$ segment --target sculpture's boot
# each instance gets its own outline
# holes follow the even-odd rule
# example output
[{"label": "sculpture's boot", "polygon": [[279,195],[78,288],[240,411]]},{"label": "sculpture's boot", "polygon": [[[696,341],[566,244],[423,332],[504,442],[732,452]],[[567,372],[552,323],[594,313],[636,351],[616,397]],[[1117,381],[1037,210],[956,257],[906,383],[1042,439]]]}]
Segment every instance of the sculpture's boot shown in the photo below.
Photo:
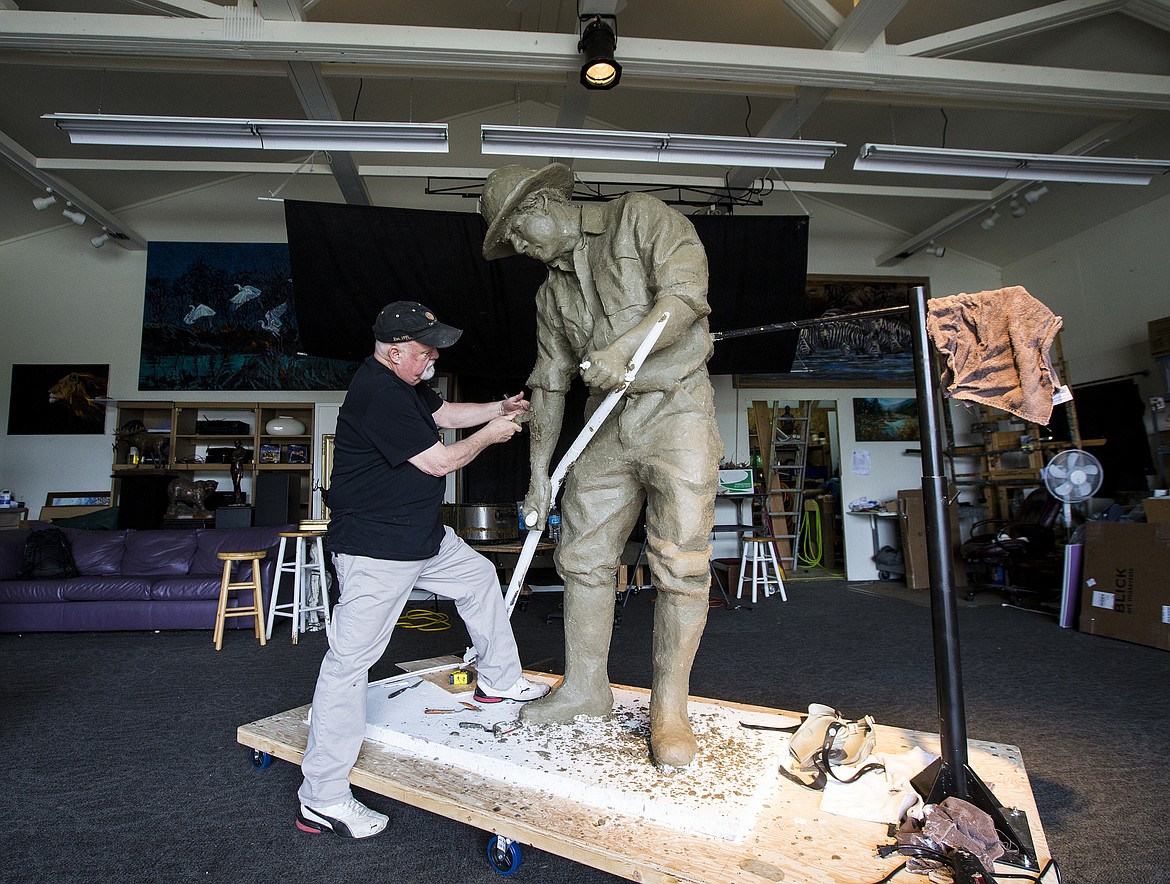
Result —
[{"label": "sculpture's boot", "polygon": [[660,592],[657,598],[654,620],[652,693],[650,703],[651,749],[654,763],[677,768],[689,764],[697,754],[697,744],[688,717],[689,678],[694,659],[706,622],[709,606],[708,598]]},{"label": "sculpture's boot", "polygon": [[608,657],[614,619],[615,591],[613,585],[590,586],[566,579],[564,606],[564,624],[566,668],[564,681],[547,696],[527,704],[520,711],[521,720],[534,723],[568,722],[578,715],[601,717],[612,712],[613,696],[608,677]]}]

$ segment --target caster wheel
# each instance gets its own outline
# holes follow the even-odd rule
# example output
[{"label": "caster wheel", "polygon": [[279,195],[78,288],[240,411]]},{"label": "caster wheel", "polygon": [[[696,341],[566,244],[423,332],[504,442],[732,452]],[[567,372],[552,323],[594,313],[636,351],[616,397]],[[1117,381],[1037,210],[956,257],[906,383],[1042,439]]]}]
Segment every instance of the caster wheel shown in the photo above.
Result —
[{"label": "caster wheel", "polygon": [[892,575],[886,571],[879,571],[878,574],[879,578],[884,581],[889,581]]},{"label": "caster wheel", "polygon": [[274,759],[272,755],[257,749],[251,749],[249,753],[249,758],[253,767],[258,770],[264,770],[271,766]]},{"label": "caster wheel", "polygon": [[488,861],[494,871],[498,874],[505,877],[513,875],[519,867],[521,862],[521,849],[518,843],[494,834],[489,840],[487,848]]}]

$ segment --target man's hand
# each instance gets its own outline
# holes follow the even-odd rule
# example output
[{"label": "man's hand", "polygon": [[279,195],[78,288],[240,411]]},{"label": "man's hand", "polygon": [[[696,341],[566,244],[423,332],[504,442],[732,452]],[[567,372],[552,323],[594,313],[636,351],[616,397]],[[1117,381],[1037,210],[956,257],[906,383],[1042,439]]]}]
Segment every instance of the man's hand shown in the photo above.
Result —
[{"label": "man's hand", "polygon": [[525,397],[523,391],[501,401],[500,405],[501,409],[500,413],[504,416],[511,416],[528,411],[530,407],[530,403]]},{"label": "man's hand", "polygon": [[490,444],[496,444],[506,441],[522,430],[522,426],[510,416],[502,416],[492,420],[482,428],[479,432],[483,433]]},{"label": "man's hand", "polygon": [[605,349],[591,352],[586,356],[587,367],[582,374],[582,379],[589,388],[609,392],[620,386],[624,381],[625,375],[629,368],[629,356],[618,352],[612,346]]},{"label": "man's hand", "polygon": [[531,529],[536,527],[547,514],[550,505],[551,495],[551,479],[547,476],[539,476],[532,479],[529,490],[524,500],[523,509],[526,525]]}]

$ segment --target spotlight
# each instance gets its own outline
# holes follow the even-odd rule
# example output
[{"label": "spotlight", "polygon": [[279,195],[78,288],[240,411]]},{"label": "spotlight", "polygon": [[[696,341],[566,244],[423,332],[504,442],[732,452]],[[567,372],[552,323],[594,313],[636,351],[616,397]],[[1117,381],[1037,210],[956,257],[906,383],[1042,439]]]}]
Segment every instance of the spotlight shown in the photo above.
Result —
[{"label": "spotlight", "polygon": [[585,15],[581,20],[587,22],[583,28],[577,50],[585,55],[585,61],[581,68],[580,82],[586,89],[597,90],[607,90],[616,86],[620,81],[622,67],[615,59],[616,37],[614,29],[601,15]]},{"label": "spotlight", "polygon": [[1022,217],[1027,213],[1027,209],[1018,199],[1013,197],[1010,202],[1009,205],[1010,212],[1013,217],[1018,218]]},{"label": "spotlight", "polygon": [[928,254],[938,258],[944,257],[946,250],[946,246],[936,245],[932,241],[924,251]]},{"label": "spotlight", "polygon": [[989,215],[984,218],[980,223],[980,227],[985,231],[989,231],[993,228],[1000,217],[998,211],[993,207]]},{"label": "spotlight", "polygon": [[39,211],[43,211],[57,202],[57,199],[50,189],[45,196],[34,198],[32,201],[34,208]]},{"label": "spotlight", "polygon": [[103,229],[102,233],[91,238],[90,241],[91,245],[96,249],[101,248],[104,244],[110,240],[111,236],[108,230]]},{"label": "spotlight", "polygon": [[80,226],[85,224],[87,220],[87,216],[83,213],[72,208],[72,204],[67,204],[67,207],[63,210],[62,215],[74,223]]},{"label": "spotlight", "polygon": [[1025,201],[1030,204],[1034,204],[1048,192],[1047,186],[1042,185],[1023,194]]}]

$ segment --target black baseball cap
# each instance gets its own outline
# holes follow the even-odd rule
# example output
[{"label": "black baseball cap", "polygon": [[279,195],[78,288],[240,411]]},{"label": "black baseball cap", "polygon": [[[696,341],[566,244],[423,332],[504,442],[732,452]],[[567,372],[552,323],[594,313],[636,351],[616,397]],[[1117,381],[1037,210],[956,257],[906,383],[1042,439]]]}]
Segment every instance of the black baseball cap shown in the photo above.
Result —
[{"label": "black baseball cap", "polygon": [[440,322],[429,308],[415,301],[396,301],[385,306],[379,314],[373,327],[376,340],[386,343],[399,343],[413,340],[426,345],[441,348],[452,346],[462,335],[462,330]]}]

